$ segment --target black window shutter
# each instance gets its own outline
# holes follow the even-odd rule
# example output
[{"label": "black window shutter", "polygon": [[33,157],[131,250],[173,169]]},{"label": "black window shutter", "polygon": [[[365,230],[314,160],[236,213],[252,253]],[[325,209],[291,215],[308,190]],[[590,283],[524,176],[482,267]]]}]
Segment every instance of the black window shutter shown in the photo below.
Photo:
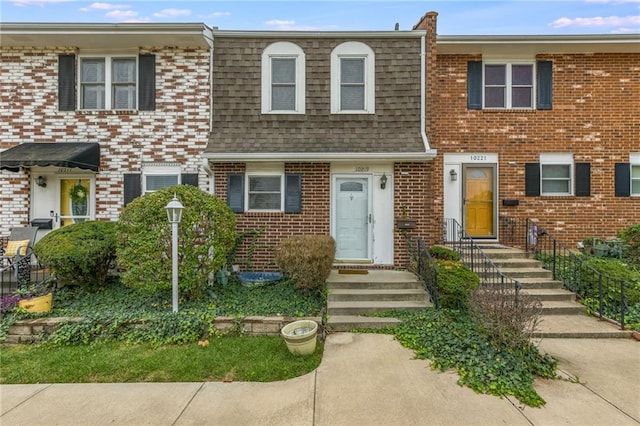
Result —
[{"label": "black window shutter", "polygon": [[141,174],[124,174],[124,204],[125,206],[136,198],[140,196],[142,191],[141,184]]},{"label": "black window shutter", "polygon": [[540,163],[525,163],[525,196],[540,196]]},{"label": "black window shutter", "polygon": [[139,55],[139,82],[138,105],[138,109],[150,111],[155,110],[156,105],[155,90],[156,83],[155,56],[156,55],[147,54],[143,55]]},{"label": "black window shutter", "polygon": [[76,67],[74,54],[67,55],[58,55],[58,109],[61,111],[72,111],[76,109],[75,98],[75,86],[76,82],[75,73]]},{"label": "black window shutter", "polygon": [[629,197],[631,194],[631,170],[630,163],[615,163],[615,197]]},{"label": "black window shutter", "polygon": [[552,110],[552,67],[553,63],[550,61],[537,61],[537,109],[542,110]]},{"label": "black window shutter", "polygon": [[198,174],[196,173],[184,173],[182,174],[181,175],[181,184],[185,185],[189,185],[193,186],[198,187]]},{"label": "black window shutter", "polygon": [[468,61],[467,81],[468,85],[468,91],[467,95],[468,101],[468,109],[482,109],[482,61]]},{"label": "black window shutter", "polygon": [[285,174],[285,202],[284,213],[301,213],[302,209],[301,196],[301,174]]},{"label": "black window shutter", "polygon": [[576,180],[575,185],[575,196],[590,196],[591,173],[590,172],[590,163],[576,163],[575,166],[576,170],[575,177]]},{"label": "black window shutter", "polygon": [[238,213],[244,212],[244,174],[228,174],[227,200],[227,204],[232,211]]}]

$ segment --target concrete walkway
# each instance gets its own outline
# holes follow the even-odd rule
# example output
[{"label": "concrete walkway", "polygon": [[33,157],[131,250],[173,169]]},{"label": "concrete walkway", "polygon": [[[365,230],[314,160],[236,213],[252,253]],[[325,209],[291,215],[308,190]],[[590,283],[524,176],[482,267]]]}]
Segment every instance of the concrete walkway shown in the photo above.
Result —
[{"label": "concrete walkway", "polygon": [[513,398],[501,399],[476,393],[465,387],[457,386],[457,374],[431,371],[428,361],[415,360],[412,352],[387,335],[339,333],[328,336],[322,363],[315,372],[288,381],[269,383],[219,383],[49,384],[0,386],[0,422],[1,426],[28,425],[298,425],[306,426],[343,425],[634,425],[640,424],[640,343],[631,339],[544,339],[539,344],[541,349],[555,355],[560,361],[559,368],[566,377],[579,377],[579,383],[566,380],[539,380],[535,387],[547,402],[544,408],[523,407]]}]

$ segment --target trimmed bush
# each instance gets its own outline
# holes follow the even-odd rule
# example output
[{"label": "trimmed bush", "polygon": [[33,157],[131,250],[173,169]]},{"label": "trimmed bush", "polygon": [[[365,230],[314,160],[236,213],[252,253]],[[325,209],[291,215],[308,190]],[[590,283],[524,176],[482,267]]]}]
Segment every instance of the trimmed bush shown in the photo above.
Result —
[{"label": "trimmed bush", "polygon": [[454,250],[443,246],[433,246],[428,248],[430,256],[435,259],[445,260],[456,261],[456,262],[460,260],[460,254]]},{"label": "trimmed bush", "polygon": [[435,260],[438,267],[438,292],[440,304],[444,308],[467,310],[469,305],[469,298],[471,294],[479,285],[479,277],[464,265],[456,261],[444,260]]},{"label": "trimmed bush", "polygon": [[280,243],[276,253],[276,261],[280,269],[284,275],[292,280],[296,288],[307,289],[322,288],[331,270],[335,256],[336,246],[335,241],[332,237],[324,235],[305,235],[291,237],[284,240]]},{"label": "trimmed bush", "polygon": [[53,231],[44,236],[34,247],[34,251],[39,261],[51,270],[61,285],[80,285],[84,287],[101,287],[107,282],[108,272],[116,257],[116,222],[85,221],[66,226]]},{"label": "trimmed bush", "polygon": [[120,277],[126,285],[153,292],[171,289],[172,285],[171,274],[172,269],[171,248],[171,226],[168,222],[165,207],[175,194],[184,206],[179,232],[178,268],[180,296],[192,299],[198,298],[213,279],[214,273],[224,267],[229,253],[233,248],[236,234],[235,229],[235,215],[222,200],[193,186],[187,185],[178,185],[147,194],[134,200],[121,213],[117,228],[117,258],[119,266],[124,270]]}]

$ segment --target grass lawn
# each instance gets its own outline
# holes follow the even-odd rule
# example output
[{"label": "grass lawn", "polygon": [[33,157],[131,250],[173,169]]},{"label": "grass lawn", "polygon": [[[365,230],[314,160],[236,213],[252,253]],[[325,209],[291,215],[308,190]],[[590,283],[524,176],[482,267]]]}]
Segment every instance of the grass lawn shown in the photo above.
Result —
[{"label": "grass lawn", "polygon": [[209,339],[209,346],[200,346],[196,343],[180,345],[165,345],[158,347],[147,344],[137,345],[126,345],[113,341],[82,345],[55,347],[44,345],[0,345],[0,384],[30,383],[73,383],[152,382],[250,381],[265,382],[290,379],[313,371],[320,363],[324,347],[319,341],[313,356],[294,356],[288,350],[282,338],[265,336],[253,337],[241,336]]}]

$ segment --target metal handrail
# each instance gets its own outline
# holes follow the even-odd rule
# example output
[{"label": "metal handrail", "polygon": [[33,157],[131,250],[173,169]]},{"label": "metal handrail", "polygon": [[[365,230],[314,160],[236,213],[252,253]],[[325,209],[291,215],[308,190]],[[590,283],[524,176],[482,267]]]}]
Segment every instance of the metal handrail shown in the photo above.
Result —
[{"label": "metal handrail", "polygon": [[[544,268],[551,271],[553,279],[562,282],[565,288],[573,292],[590,307],[595,303],[599,318],[612,315],[620,325],[621,329],[625,330],[625,313],[629,311],[628,301],[625,295],[628,284],[623,280],[614,278],[603,274],[586,263],[583,255],[569,248],[555,238],[535,221],[528,219],[523,219],[502,215],[499,220],[500,226],[500,239],[503,244],[521,248],[530,253],[537,259],[541,261]],[[620,297],[610,297],[618,293]]]},{"label": "metal handrail", "polygon": [[522,287],[520,282],[503,274],[472,238],[466,233],[461,225],[454,218],[446,218],[443,223],[442,243],[461,254],[461,261],[480,277],[480,286],[499,285],[506,287],[512,287],[515,292],[516,304]]},{"label": "metal handrail", "polygon": [[438,283],[437,279],[438,275],[438,269],[437,265],[429,253],[428,247],[424,241],[420,239],[413,239],[408,243],[409,255],[409,270],[417,275],[422,279],[425,289],[429,295],[433,304],[436,309],[440,309]]}]

